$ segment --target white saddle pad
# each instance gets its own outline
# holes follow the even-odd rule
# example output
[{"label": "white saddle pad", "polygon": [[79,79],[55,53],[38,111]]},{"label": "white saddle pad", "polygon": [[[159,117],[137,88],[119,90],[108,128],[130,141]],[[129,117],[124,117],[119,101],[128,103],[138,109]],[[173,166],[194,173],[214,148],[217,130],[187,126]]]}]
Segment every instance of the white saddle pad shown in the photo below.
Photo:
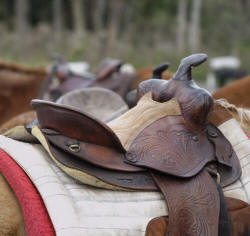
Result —
[{"label": "white saddle pad", "polygon": [[131,235],[144,235],[147,224],[152,218],[161,215],[167,215],[167,209],[162,195],[157,192],[130,192],[107,190],[100,189],[82,184],[66,175],[53,163],[43,147],[40,145],[29,144],[13,140],[0,135],[0,147],[12,157],[21,167],[29,177],[37,188],[44,202],[55,229],[57,236],[78,236],[87,235],[85,236],[118,235],[124,236]]},{"label": "white saddle pad", "polygon": [[[116,191],[99,189],[82,184],[63,173],[51,160],[41,145],[37,145],[25,143],[13,140],[0,135],[0,147],[6,152],[19,164],[36,186],[44,202],[55,229],[57,235],[62,236],[71,235],[75,236],[80,235],[94,236],[103,235],[114,235],[125,236],[130,235],[137,236],[141,236],[145,234],[146,226],[151,219],[158,216],[167,215],[167,209],[162,194],[158,192],[134,192]],[[224,134],[231,142],[240,160],[242,168],[242,176],[240,180],[224,189],[225,195],[243,200],[249,203],[250,195],[250,141],[236,121],[232,119],[226,122],[219,127]]]}]

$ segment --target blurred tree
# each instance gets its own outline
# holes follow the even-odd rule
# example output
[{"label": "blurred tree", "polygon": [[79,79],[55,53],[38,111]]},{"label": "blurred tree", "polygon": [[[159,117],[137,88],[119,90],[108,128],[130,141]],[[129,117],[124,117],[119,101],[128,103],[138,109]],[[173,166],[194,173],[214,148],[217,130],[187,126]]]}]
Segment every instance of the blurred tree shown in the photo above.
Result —
[{"label": "blurred tree", "polygon": [[118,36],[120,21],[120,14],[123,2],[122,0],[110,0],[109,22],[108,29],[107,48],[110,49],[115,45]]},{"label": "blurred tree", "polygon": [[83,1],[81,0],[73,0],[71,1],[72,5],[72,9],[73,21],[74,27],[73,25],[74,31],[78,34],[83,34],[84,28],[84,20]]},{"label": "blurred tree", "polygon": [[94,19],[94,27],[96,32],[97,30],[97,32],[101,30],[104,26],[104,13],[107,5],[107,1],[105,0],[95,0],[95,9],[93,17]]},{"label": "blurred tree", "polygon": [[[197,0],[180,0],[176,1],[170,0],[56,0],[0,0],[0,32],[2,36],[0,43],[1,56],[5,53],[7,58],[16,58],[16,53],[23,57],[24,53],[40,56],[45,60],[45,52],[50,53],[52,49],[67,54],[71,53],[75,55],[90,54],[97,60],[108,53],[115,52],[117,56],[125,54],[130,58],[136,58],[142,64],[151,63],[167,57],[174,63],[181,57],[191,52],[205,51],[211,56],[234,54],[239,56],[246,61],[250,56],[250,0],[229,1],[225,0],[211,0],[207,1]],[[71,32],[78,32],[84,36],[82,37],[74,37],[74,48],[70,36]],[[16,37],[16,33],[25,35],[30,28],[28,40],[22,40],[26,37]],[[55,40],[54,35],[58,38],[58,33],[63,40]],[[88,43],[82,44],[83,38]],[[17,47],[23,50],[18,53]],[[61,37],[63,31],[65,37]],[[30,48],[35,50],[24,50]],[[24,47],[19,47],[22,43]],[[109,50],[113,48],[118,50]]]},{"label": "blurred tree", "polygon": [[[15,22],[15,12],[14,10],[15,0],[2,0],[0,3],[0,20],[1,24],[5,24],[3,25],[7,27],[5,28],[13,29],[13,25],[16,23],[12,21],[14,20]],[[17,27],[15,26],[14,26],[15,29]]]},{"label": "blurred tree", "polygon": [[86,29],[91,32],[94,32],[94,18],[93,18],[95,6],[96,0],[92,1],[94,0],[84,0],[84,9],[85,25]]},{"label": "blurred tree", "polygon": [[187,0],[179,0],[178,3],[178,8],[177,21],[178,25],[177,32],[177,50],[179,55],[181,55],[184,53],[186,40],[186,35],[187,17]]},{"label": "blurred tree", "polygon": [[60,37],[61,34],[64,29],[64,24],[62,12],[63,7],[62,4],[63,4],[62,0],[53,0],[53,27],[55,31],[56,35],[56,37]]},{"label": "blurred tree", "polygon": [[42,23],[51,24],[52,20],[52,11],[53,1],[49,0],[29,0],[30,4],[29,19],[30,25],[33,27],[37,27],[42,21]]},{"label": "blurred tree", "polygon": [[26,34],[29,29],[28,15],[29,5],[29,1],[27,0],[16,0],[15,3],[15,27],[18,34],[23,36],[24,35]]},{"label": "blurred tree", "polygon": [[191,14],[191,18],[189,30],[189,46],[190,52],[195,53],[193,52],[198,52],[200,49],[201,42],[200,37],[200,24],[201,8],[202,0],[192,0]]}]

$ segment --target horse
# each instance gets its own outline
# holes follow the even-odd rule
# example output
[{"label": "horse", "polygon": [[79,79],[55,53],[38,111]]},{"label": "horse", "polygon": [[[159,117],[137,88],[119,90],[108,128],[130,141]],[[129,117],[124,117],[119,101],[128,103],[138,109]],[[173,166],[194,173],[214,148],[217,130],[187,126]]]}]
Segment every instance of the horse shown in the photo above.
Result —
[{"label": "horse", "polygon": [[35,112],[31,110],[20,114],[13,117],[9,120],[1,125],[0,126],[0,134],[3,133],[8,130],[16,126],[21,125],[26,126],[30,123],[36,118],[36,114]]},{"label": "horse", "polygon": [[225,99],[231,104],[233,104],[238,107],[250,108],[249,94],[250,90],[250,76],[248,76],[241,79],[235,81],[219,89],[213,93],[213,97],[216,99]]},{"label": "horse", "polygon": [[0,115],[1,113],[0,121],[0,125],[7,121],[11,118],[21,113],[31,110],[30,103],[31,99],[37,96],[38,92],[43,81],[46,75],[46,71],[45,68],[32,68],[25,66],[1,61],[0,64]]},{"label": "horse", "polygon": [[[25,224],[23,216],[22,210],[16,197],[11,187],[2,174],[0,176],[0,212],[0,227],[0,235],[13,235],[24,236],[28,234],[25,230]],[[239,232],[244,232],[244,226],[243,222],[247,220],[249,216],[249,208],[244,205],[238,205],[238,201],[236,204],[232,201],[228,200],[228,207],[237,225],[235,223],[234,225],[237,229],[234,231]],[[231,104],[219,101],[214,102],[223,108],[225,108],[224,113],[228,112],[233,115],[233,116],[242,127],[250,129],[250,121],[249,123],[250,116],[249,110],[235,107],[235,113],[227,109]],[[167,225],[167,217],[164,221],[164,218],[155,218],[148,224],[147,229],[147,236],[158,235],[164,235]],[[238,211],[244,211],[246,212],[243,218],[239,216]],[[155,228],[156,223],[159,230],[156,234]],[[221,119],[221,114],[218,114],[217,118]],[[243,234],[233,234],[233,236],[240,235],[245,235]],[[242,113],[244,113],[244,119],[242,119]]]},{"label": "horse", "polygon": [[[245,216],[249,216],[249,205],[241,202],[235,201],[228,199],[227,204],[228,202],[228,207],[230,211],[232,219],[232,223],[234,231],[234,235],[244,235],[243,233],[249,232],[249,223],[247,220],[243,221]],[[231,119],[231,115],[230,113],[224,105],[223,107],[223,103],[216,102],[215,105],[215,109],[216,109],[212,114],[210,121],[214,124],[218,125],[225,133],[226,136],[229,135],[234,127],[233,128],[232,126],[230,131],[228,131],[228,125],[232,125],[237,126],[238,124],[237,122]],[[154,218],[150,223],[148,226],[149,231],[147,231],[146,235],[157,235],[151,232],[155,233],[155,228],[151,229],[150,225],[151,225],[155,224],[151,222],[157,222],[158,226],[159,226],[159,222]],[[166,221],[162,221],[162,217],[160,223],[163,227],[158,227],[159,233],[164,233],[162,234],[156,234],[159,235],[164,235],[165,231],[161,231],[162,228],[167,227]],[[94,189],[90,187],[85,186],[81,186],[86,189],[85,190],[90,192],[93,191],[97,191],[97,189]],[[248,123],[246,119],[242,120],[241,119],[241,124],[244,123],[246,127]],[[16,230],[20,229],[20,226],[15,225],[15,227],[9,227]],[[97,196],[101,196],[101,192],[103,191],[104,192],[108,190],[98,190],[99,195]],[[147,192],[143,194],[140,197],[149,195],[151,193]],[[237,144],[237,140],[229,140],[234,143],[233,145],[235,148],[235,141]],[[234,115],[238,117],[240,113],[235,112]],[[121,204],[124,205],[124,206],[126,210],[126,201]],[[21,215],[23,214],[18,214],[18,209],[16,209],[16,215]],[[2,143],[0,148],[4,148],[4,144]],[[116,195],[116,193],[112,193],[108,196]],[[135,218],[131,220],[135,223],[136,219],[137,218]],[[0,209],[3,210],[7,210],[4,207]],[[138,232],[138,235],[142,235],[140,234],[144,232]],[[144,95],[141,99],[141,100],[145,99]],[[18,144],[18,146],[22,146],[24,144]],[[122,196],[122,193],[118,192],[119,195]],[[238,155],[240,150],[237,151]],[[126,113],[123,115],[127,116]],[[237,119],[240,120],[239,116]],[[17,221],[20,223],[21,220]],[[227,190],[230,192],[230,189]],[[22,226],[21,226],[22,229],[24,227]],[[242,154],[241,152],[241,156],[242,158]],[[118,209],[114,209],[112,210],[116,210]],[[161,212],[159,208],[159,212]],[[101,210],[99,213],[101,214]],[[239,138],[240,136],[236,137]],[[106,192],[104,195],[107,194]],[[241,135],[243,135],[242,132]],[[5,140],[5,138],[2,139]],[[133,193],[130,194],[133,195]],[[241,216],[244,215],[244,217]],[[91,212],[91,207],[90,210]],[[92,211],[94,210],[93,208]],[[237,217],[234,216],[236,215]]]},{"label": "horse", "polygon": [[[150,79],[152,77],[154,68],[152,67],[144,67],[136,70],[135,72],[138,76],[137,79],[134,80],[132,87],[132,89],[137,89],[138,85],[143,81]],[[173,73],[169,71],[165,71],[164,73],[163,71],[162,78],[165,80],[169,80],[173,75]]]}]

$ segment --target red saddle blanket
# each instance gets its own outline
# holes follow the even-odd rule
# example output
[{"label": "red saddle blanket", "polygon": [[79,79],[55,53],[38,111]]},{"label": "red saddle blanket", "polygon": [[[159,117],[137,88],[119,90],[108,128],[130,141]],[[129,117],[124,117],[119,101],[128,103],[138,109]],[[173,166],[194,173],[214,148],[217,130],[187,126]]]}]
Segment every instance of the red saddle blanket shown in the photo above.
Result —
[{"label": "red saddle blanket", "polygon": [[21,168],[7,153],[0,149],[0,171],[7,181],[13,190],[18,200],[21,207],[24,218],[27,235],[32,236],[55,236],[56,234],[45,206],[41,197],[38,191],[24,171]]}]

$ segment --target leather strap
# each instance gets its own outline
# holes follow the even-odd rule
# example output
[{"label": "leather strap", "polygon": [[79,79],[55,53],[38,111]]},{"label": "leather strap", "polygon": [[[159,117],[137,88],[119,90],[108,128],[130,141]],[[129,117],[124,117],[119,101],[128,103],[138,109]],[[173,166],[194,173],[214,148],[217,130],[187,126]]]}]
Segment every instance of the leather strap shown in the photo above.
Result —
[{"label": "leather strap", "polygon": [[[61,167],[67,174],[73,173],[80,170],[80,173],[86,174],[94,177],[106,183],[123,188],[130,190],[138,190],[157,191],[158,189],[153,180],[149,172],[145,171],[135,172],[130,172],[111,170],[93,165],[89,163],[78,158],[74,158],[71,154],[64,151],[50,143],[49,148],[53,156],[52,156],[57,162],[62,164]],[[70,173],[64,168],[70,168]]]},{"label": "leather strap", "polygon": [[124,158],[125,154],[120,152],[113,148],[94,144],[70,138],[61,134],[50,129],[41,129],[46,138],[49,142],[67,153],[72,155],[72,158],[77,158],[95,165],[106,169],[113,170],[133,172],[147,171],[145,169],[138,167],[130,165],[124,162]]},{"label": "leather strap", "polygon": [[199,174],[189,179],[177,178],[172,177],[156,172],[151,172],[154,180],[160,189],[164,196],[168,207],[169,215],[169,223],[166,235],[171,236],[212,236],[216,236],[218,233],[219,211],[220,207],[219,204],[219,197],[216,186],[214,181],[204,168]]}]

